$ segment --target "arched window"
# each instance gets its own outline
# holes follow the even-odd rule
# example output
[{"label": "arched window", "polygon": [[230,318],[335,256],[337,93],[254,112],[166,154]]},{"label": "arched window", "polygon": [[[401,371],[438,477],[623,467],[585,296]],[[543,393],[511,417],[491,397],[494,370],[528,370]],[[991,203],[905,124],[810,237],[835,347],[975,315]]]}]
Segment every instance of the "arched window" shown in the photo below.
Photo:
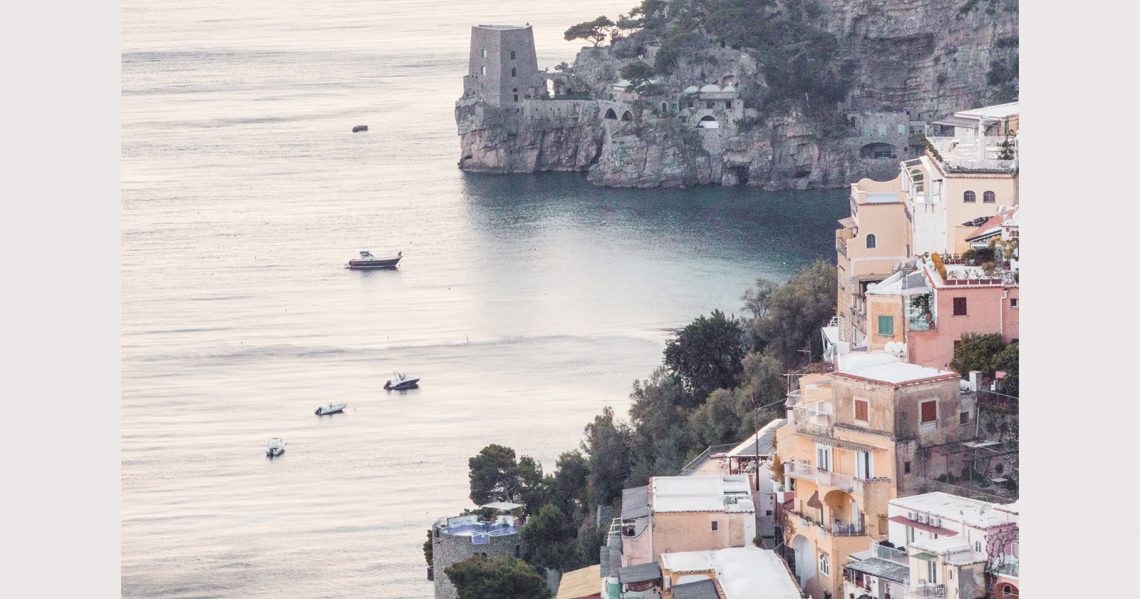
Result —
[{"label": "arched window", "polygon": [[510,59],[512,60],[516,59],[516,52],[512,50],[510,53]]},{"label": "arched window", "polygon": [[481,66],[480,69],[480,75],[486,75],[486,68],[485,66]]},{"label": "arched window", "polygon": [[511,71],[511,75],[512,77],[516,77],[517,75],[517,70],[516,68],[512,68]]},{"label": "arched window", "polygon": [[821,553],[819,559],[819,569],[820,573],[825,575],[829,575],[829,561],[826,553]]},{"label": "arched window", "polygon": [[972,203],[976,202],[976,193],[973,191],[965,191],[963,195],[963,201],[967,203]]},{"label": "arched window", "polygon": [[631,121],[633,120],[633,116],[630,111],[624,111],[621,117],[622,122],[623,121]]},{"label": "arched window", "polygon": [[617,115],[615,111],[611,108],[606,110],[606,112],[604,116],[605,119],[610,119],[615,120],[617,119]]},{"label": "arched window", "polygon": [[873,234],[868,234],[866,237],[866,246],[868,249],[872,249],[876,248],[876,236]]},{"label": "arched window", "polygon": [[1012,585],[1008,584],[1004,584],[1002,588],[1002,594],[1005,596],[1011,595],[1013,594],[1012,589]]},{"label": "arched window", "polygon": [[995,192],[991,191],[985,191],[983,195],[983,203],[996,203],[996,196]]},{"label": "arched window", "polygon": [[919,169],[915,169],[910,172],[910,174],[915,192],[920,192],[924,191],[924,177],[922,171]]},{"label": "arched window", "polygon": [[486,58],[487,54],[485,48],[483,49],[481,49],[481,56],[482,58]]}]

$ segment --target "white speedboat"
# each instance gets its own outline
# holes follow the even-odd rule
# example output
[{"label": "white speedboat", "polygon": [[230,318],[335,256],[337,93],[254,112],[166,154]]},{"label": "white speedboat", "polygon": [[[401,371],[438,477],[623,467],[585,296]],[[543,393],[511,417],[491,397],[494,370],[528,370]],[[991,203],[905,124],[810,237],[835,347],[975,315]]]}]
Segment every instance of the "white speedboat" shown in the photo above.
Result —
[{"label": "white speedboat", "polygon": [[267,457],[276,457],[284,453],[285,449],[286,441],[279,437],[269,438],[267,446],[266,453]]},{"label": "white speedboat", "polygon": [[319,416],[335,414],[343,412],[346,406],[346,403],[339,403],[337,404],[329,404],[325,406],[321,406],[316,409],[314,413]]},{"label": "white speedboat", "polygon": [[377,258],[369,251],[365,250],[360,252],[360,258],[350,260],[345,267],[349,269],[360,270],[389,269],[395,269],[402,257],[402,251],[392,258]]},{"label": "white speedboat", "polygon": [[405,374],[401,373],[395,373],[393,379],[388,380],[384,386],[384,390],[395,391],[410,389],[417,387],[420,378],[416,377],[416,378],[409,377]]}]

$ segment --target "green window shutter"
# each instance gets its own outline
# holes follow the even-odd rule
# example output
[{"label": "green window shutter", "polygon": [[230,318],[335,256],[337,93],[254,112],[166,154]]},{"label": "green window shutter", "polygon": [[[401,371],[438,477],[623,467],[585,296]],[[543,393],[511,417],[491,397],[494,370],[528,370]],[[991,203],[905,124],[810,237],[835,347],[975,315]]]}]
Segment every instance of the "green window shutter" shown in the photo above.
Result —
[{"label": "green window shutter", "polygon": [[893,316],[878,316],[878,334],[882,336],[894,337],[893,326]]}]

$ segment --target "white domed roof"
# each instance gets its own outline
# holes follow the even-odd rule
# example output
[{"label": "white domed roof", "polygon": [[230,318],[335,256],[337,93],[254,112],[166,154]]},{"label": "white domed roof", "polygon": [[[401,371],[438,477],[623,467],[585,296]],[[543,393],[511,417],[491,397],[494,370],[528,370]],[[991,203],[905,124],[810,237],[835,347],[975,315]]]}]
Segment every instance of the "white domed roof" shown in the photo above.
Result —
[{"label": "white domed roof", "polygon": [[716,93],[722,91],[717,85],[713,84],[708,84],[700,88],[699,92],[712,93]]},{"label": "white domed roof", "polygon": [[730,83],[730,84],[726,85],[721,91],[730,93],[734,93],[736,92],[736,88]]},{"label": "white domed roof", "polygon": [[685,88],[683,93],[696,93],[699,91],[698,87],[694,85],[695,86],[690,86],[686,88]]}]

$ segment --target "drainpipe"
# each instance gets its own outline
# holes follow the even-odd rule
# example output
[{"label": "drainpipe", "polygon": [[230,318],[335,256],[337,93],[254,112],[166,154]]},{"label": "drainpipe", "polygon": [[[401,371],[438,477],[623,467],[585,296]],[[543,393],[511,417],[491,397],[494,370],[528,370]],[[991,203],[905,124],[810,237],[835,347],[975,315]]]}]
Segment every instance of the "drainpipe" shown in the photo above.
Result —
[{"label": "drainpipe", "polygon": [[1004,340],[1004,309],[1006,301],[1008,298],[1008,289],[1003,289],[1003,294],[999,301],[999,333]]}]

